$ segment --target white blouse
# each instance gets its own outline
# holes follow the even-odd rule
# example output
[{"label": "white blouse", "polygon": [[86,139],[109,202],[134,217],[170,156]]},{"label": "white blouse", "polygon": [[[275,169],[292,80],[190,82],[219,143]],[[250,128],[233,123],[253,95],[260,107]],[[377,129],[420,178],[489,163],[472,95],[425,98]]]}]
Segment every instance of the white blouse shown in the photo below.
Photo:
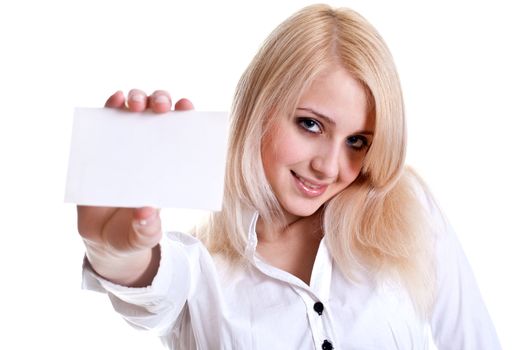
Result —
[{"label": "white blouse", "polygon": [[182,233],[168,233],[161,243],[161,260],[159,270],[151,285],[144,288],[130,288],[116,285],[100,277],[84,263],[84,288],[107,293],[116,311],[137,328],[154,330],[170,349],[323,349],[386,350],[397,349],[429,349],[432,339],[439,350],[464,350],[500,349],[498,338],[483,302],[470,267],[455,235],[447,225],[436,243],[437,265],[437,299],[429,323],[419,321],[405,289],[386,283],[376,287],[364,275],[359,283],[349,282],[334,263],[323,239],[317,253],[309,286],[293,275],[267,264],[256,254],[257,236],[255,232],[257,213],[245,218],[249,235],[248,254],[250,261],[244,266],[234,267],[219,256],[212,256],[198,239]]}]

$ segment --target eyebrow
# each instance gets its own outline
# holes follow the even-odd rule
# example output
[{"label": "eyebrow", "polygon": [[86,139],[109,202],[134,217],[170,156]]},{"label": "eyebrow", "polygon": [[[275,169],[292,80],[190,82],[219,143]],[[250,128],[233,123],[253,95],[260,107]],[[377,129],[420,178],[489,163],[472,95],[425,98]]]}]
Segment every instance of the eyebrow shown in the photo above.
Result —
[{"label": "eyebrow", "polygon": [[[327,123],[332,125],[336,125],[335,121],[329,117],[310,108],[298,107],[297,109],[302,111],[306,111],[309,112],[313,114]],[[374,135],[373,131],[363,130],[355,133],[356,134],[370,135]]]}]

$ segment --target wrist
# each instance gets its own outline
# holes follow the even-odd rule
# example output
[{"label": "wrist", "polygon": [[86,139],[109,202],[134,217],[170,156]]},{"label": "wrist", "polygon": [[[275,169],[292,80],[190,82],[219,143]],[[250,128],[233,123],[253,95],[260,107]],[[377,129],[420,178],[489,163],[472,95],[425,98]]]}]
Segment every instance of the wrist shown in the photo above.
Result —
[{"label": "wrist", "polygon": [[149,249],[139,251],[124,253],[115,253],[93,247],[92,245],[87,245],[86,256],[92,268],[97,274],[113,283],[130,287],[145,287],[150,285],[157,272],[160,261],[160,246],[158,245]]}]

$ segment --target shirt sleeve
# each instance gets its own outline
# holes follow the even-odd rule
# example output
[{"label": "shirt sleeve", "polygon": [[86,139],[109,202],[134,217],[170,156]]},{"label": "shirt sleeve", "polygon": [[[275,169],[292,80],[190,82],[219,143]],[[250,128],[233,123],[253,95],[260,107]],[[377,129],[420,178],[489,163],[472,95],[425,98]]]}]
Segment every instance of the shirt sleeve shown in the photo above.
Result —
[{"label": "shirt sleeve", "polygon": [[[85,257],[83,268],[83,288],[108,294],[115,311],[122,315],[127,322],[137,328],[155,331],[160,336],[165,335],[172,330],[187,301],[190,289],[191,279],[188,251],[188,246],[195,245],[198,241],[193,237],[182,234],[173,234],[168,238],[163,238],[160,244],[161,252],[161,257],[158,271],[150,286],[139,288],[131,288],[115,284],[103,278],[92,269]],[[173,237],[179,237],[181,240],[174,240]]]},{"label": "shirt sleeve", "polygon": [[501,348],[495,329],[486,308],[470,265],[453,230],[446,220],[435,206],[432,213],[439,225],[436,240],[436,265],[437,281],[436,298],[430,322],[435,344],[439,350],[496,350]]}]

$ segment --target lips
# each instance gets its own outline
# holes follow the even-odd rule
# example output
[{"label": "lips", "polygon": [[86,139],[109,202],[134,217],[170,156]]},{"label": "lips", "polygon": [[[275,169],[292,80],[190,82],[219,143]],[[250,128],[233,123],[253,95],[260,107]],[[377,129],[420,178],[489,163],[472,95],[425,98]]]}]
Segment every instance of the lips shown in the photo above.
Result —
[{"label": "lips", "polygon": [[294,178],[294,181],[299,191],[308,197],[316,197],[322,195],[325,191],[329,185],[316,183],[308,180],[291,171]]}]

